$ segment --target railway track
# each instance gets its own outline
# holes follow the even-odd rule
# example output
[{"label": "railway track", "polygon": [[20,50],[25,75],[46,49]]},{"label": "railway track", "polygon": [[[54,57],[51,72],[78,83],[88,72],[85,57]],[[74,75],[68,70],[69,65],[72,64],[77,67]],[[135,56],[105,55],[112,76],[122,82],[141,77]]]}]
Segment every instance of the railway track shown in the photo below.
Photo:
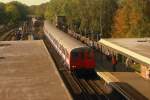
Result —
[{"label": "railway track", "polygon": [[[101,93],[103,92],[98,88],[96,87],[95,86],[92,81],[93,80],[89,81],[91,80],[87,80],[83,77],[84,76],[79,74],[81,73],[75,72],[73,73],[72,74],[72,75],[82,90],[84,94],[84,95],[86,98],[84,99],[89,100],[109,100],[104,96],[106,95]],[[99,93],[97,92],[100,91]],[[97,88],[97,90],[95,89]]]},{"label": "railway track", "polygon": [[33,26],[32,25],[31,21],[26,21],[23,26],[23,34],[24,32],[22,40],[34,40],[33,37],[33,33],[34,33],[32,29]]},{"label": "railway track", "polygon": [[45,39],[44,40],[45,44],[49,51],[49,52],[52,56],[56,64],[58,70],[62,78],[68,89],[72,95],[75,100],[125,100],[118,94],[114,91],[113,90],[112,94],[106,94],[103,87],[105,83],[104,81],[95,74],[91,75],[83,75],[79,72],[81,71],[70,72],[67,67],[62,60],[59,54],[55,51],[53,46]]},{"label": "railway track", "polygon": [[[33,40],[32,36],[31,32],[32,34],[32,27],[30,22],[28,26],[26,22],[25,24],[19,26],[24,28],[22,30],[23,35],[21,39],[19,40]],[[15,34],[17,30],[17,28],[14,28],[12,29],[7,32],[3,33],[2,37],[1,35],[0,37],[0,41],[6,41],[17,40],[16,36],[15,35]]]},{"label": "railway track", "polygon": [[14,37],[16,29],[17,28],[15,28],[11,30],[6,33],[0,37],[0,41],[8,41],[13,40],[15,39],[11,37]]},{"label": "railway track", "polygon": [[[32,33],[32,26],[30,22],[29,25],[26,23],[19,26],[23,28],[22,30],[22,34],[23,32],[21,39],[18,40],[33,40],[32,36],[33,38]],[[15,35],[16,32],[18,28],[19,27],[15,28],[14,28],[7,32],[3,33],[2,37],[1,35],[0,37],[0,41],[6,41],[17,40],[17,39]]]},{"label": "railway track", "polygon": [[44,39],[44,41],[49,52],[53,58],[57,67],[58,70],[63,80],[67,87],[67,89],[68,87],[70,92],[73,96],[73,98],[77,99],[75,100],[79,99],[80,100],[82,95],[82,89],[81,91],[80,87],[73,78],[70,74],[70,73],[65,65],[64,65],[62,60],[59,56],[57,52],[52,49],[53,48],[52,45],[48,44],[50,43]]}]

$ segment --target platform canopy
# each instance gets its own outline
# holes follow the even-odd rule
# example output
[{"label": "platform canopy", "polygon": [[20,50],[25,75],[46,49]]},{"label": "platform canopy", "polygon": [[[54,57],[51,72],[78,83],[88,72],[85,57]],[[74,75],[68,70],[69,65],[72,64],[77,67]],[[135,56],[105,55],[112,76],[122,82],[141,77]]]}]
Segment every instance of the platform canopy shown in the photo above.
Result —
[{"label": "platform canopy", "polygon": [[139,61],[137,62],[145,64],[149,66],[150,66],[150,38],[120,38],[118,39],[102,39],[99,41],[99,45],[102,45],[106,46],[111,49],[116,51],[116,52],[126,56],[129,57],[130,57],[136,61]]}]

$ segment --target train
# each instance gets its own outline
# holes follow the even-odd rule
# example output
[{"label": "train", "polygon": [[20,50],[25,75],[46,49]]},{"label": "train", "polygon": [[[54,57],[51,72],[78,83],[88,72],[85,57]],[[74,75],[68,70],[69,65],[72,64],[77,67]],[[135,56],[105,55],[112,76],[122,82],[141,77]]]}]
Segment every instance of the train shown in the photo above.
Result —
[{"label": "train", "polygon": [[65,32],[68,32],[68,28],[66,16],[56,16],[56,22],[55,20],[56,24],[56,27]]},{"label": "train", "polygon": [[49,23],[48,21],[44,21],[44,25],[43,29],[44,31],[45,37],[52,45],[62,58],[67,66],[68,66],[69,70],[71,71],[83,69],[84,70],[93,70],[96,66],[94,50],[81,42],[72,37],[68,34],[64,33],[64,32],[58,29],[54,26]]},{"label": "train", "polygon": [[[97,49],[97,43],[101,38],[102,34],[101,34],[97,32],[96,32],[93,34],[88,33],[84,34],[79,33],[79,29],[78,31],[76,29],[76,31],[72,29],[71,30],[68,26],[70,25],[67,25],[67,17],[65,16],[56,16],[55,25],[56,27],[62,31],[63,31],[68,34],[75,38],[75,39],[79,40],[83,43],[85,43],[85,44],[94,48]],[[80,25],[79,26],[79,22],[77,26],[78,26],[78,29]]]},{"label": "train", "polygon": [[32,23],[34,27],[39,27],[42,23],[40,22],[42,22],[40,18],[32,18]]}]

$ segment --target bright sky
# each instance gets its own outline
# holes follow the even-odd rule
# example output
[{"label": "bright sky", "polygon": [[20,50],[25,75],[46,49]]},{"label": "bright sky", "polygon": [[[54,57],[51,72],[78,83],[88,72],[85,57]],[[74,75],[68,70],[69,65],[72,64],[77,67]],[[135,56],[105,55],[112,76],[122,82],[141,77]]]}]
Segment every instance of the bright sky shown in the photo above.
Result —
[{"label": "bright sky", "polygon": [[2,2],[6,3],[12,1],[18,1],[25,4],[30,5],[40,5],[38,4],[44,3],[49,1],[51,0],[0,0],[0,2]]}]

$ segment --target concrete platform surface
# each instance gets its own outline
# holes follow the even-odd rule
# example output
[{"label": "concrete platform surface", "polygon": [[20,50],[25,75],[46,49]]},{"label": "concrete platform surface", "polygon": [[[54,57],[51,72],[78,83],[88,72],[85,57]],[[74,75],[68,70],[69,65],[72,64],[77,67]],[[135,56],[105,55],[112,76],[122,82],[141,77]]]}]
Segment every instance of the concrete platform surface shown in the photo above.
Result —
[{"label": "concrete platform surface", "polygon": [[71,97],[68,91],[60,78],[54,63],[45,46],[43,42],[44,41],[15,41],[9,42],[11,41],[5,41],[7,42],[0,41],[0,100],[66,100],[71,99]]},{"label": "concrete platform surface", "polygon": [[135,89],[136,90],[144,96],[149,99],[150,99],[150,80],[147,80],[142,77],[136,73],[134,72],[112,72],[111,74],[116,77],[119,81],[120,83],[121,81],[124,85],[128,85],[132,87],[132,89]]},{"label": "concrete platform surface", "polygon": [[117,91],[121,92],[124,96],[130,100],[145,100],[150,99],[150,80],[147,80],[145,79],[141,76],[135,72],[132,72],[126,71],[126,68],[124,64],[118,62],[118,64],[116,66],[116,72],[113,71],[112,63],[108,59],[106,56],[107,55],[102,54],[99,52],[95,52],[96,54],[95,59],[96,57],[96,71],[98,75],[102,78],[108,83],[112,85]]},{"label": "concrete platform surface", "polygon": [[104,80],[115,88],[120,92],[122,92],[122,94],[126,96],[126,98],[134,100],[149,100],[150,98],[150,81],[148,80],[146,80],[136,73],[134,72],[104,72],[100,70],[102,69],[97,69],[97,74],[104,79]]}]

